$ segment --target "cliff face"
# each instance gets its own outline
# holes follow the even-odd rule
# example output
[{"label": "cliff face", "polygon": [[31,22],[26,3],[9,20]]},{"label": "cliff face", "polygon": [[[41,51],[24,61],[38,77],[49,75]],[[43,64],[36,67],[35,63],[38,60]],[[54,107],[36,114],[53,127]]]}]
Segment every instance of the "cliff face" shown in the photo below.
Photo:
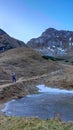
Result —
[{"label": "cliff face", "polygon": [[40,37],[31,39],[27,44],[29,46],[34,49],[35,49],[41,53],[43,54],[52,55],[56,54],[58,55],[62,55],[63,53],[63,55],[67,53],[72,51],[73,49],[73,33],[72,31],[58,30],[57,30],[53,28],[49,28],[44,32],[42,33]]},{"label": "cliff face", "polygon": [[27,46],[24,44],[24,42],[17,40],[11,37],[5,32],[1,29],[0,30],[0,52],[3,52],[7,50],[19,47]]}]

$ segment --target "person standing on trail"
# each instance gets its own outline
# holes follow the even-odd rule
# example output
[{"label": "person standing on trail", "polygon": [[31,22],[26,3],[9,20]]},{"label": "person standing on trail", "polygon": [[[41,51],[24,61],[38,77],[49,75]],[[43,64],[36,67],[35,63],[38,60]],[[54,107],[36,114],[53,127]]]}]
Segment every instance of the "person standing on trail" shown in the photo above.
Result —
[{"label": "person standing on trail", "polygon": [[16,76],[15,72],[12,72],[11,78],[12,76],[12,82],[16,82]]}]

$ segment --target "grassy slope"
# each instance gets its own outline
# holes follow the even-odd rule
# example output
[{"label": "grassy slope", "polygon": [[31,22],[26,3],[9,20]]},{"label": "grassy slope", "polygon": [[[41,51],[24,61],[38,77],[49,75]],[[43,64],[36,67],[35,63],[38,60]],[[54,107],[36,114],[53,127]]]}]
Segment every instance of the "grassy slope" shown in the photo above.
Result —
[{"label": "grassy slope", "polygon": [[0,122],[0,130],[73,130],[73,123],[64,123],[58,120],[59,119],[51,120],[42,120],[35,118],[21,118],[17,117],[17,118],[14,117],[10,118],[12,117],[8,117],[6,118],[2,118]]},{"label": "grassy slope", "polygon": [[22,48],[18,48],[10,50],[4,53],[0,54],[0,70],[1,78],[4,79],[9,79],[9,77],[12,71],[15,71],[18,77],[18,78],[22,76],[26,77],[37,76],[35,75],[40,75],[49,71],[52,71],[58,68],[58,65],[57,64],[53,64],[53,62],[49,60],[49,61],[46,60],[41,57],[42,56],[38,54],[29,48],[28,47],[24,47]]}]

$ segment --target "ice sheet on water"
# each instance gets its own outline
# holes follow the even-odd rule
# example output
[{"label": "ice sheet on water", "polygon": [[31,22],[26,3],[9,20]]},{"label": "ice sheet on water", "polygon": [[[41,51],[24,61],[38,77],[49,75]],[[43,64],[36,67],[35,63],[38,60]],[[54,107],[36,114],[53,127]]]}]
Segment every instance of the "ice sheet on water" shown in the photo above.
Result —
[{"label": "ice sheet on water", "polygon": [[37,85],[37,87],[39,90],[39,92],[46,92],[59,94],[57,93],[61,94],[59,93],[68,94],[73,94],[73,90],[69,90],[56,88],[48,87],[42,84],[43,85]]}]

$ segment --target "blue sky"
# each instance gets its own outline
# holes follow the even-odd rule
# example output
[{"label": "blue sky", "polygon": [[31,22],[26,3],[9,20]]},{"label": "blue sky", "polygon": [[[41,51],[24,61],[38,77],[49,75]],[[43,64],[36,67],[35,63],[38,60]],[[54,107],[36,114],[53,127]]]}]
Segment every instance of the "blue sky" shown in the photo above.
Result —
[{"label": "blue sky", "polygon": [[35,38],[40,36],[46,29],[50,27],[60,30],[69,30],[73,31],[73,0],[0,0],[0,28],[7,32],[9,35],[20,40],[24,41],[25,43],[31,39],[31,38]]}]

